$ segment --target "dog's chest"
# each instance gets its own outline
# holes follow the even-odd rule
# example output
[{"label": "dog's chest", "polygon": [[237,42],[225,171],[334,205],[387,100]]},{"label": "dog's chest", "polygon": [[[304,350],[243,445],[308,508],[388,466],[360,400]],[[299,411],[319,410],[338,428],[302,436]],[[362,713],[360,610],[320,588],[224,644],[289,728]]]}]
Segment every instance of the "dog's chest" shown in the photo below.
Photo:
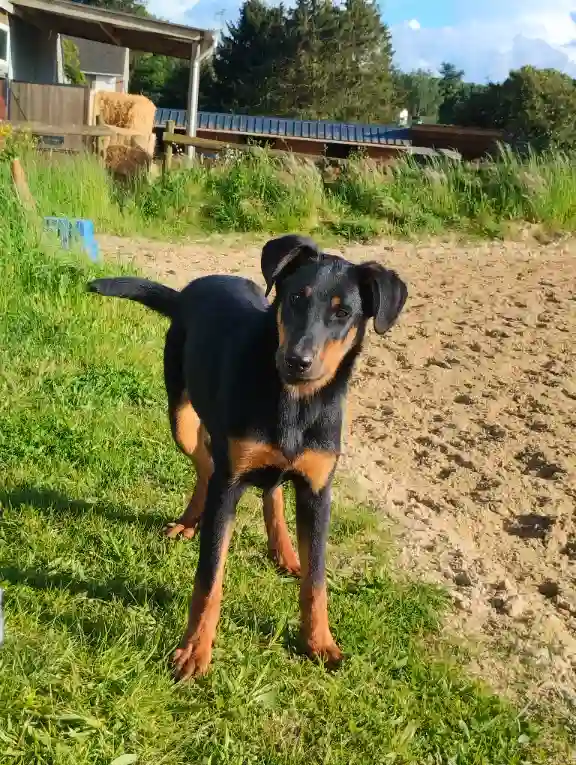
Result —
[{"label": "dog's chest", "polygon": [[[270,482],[274,483],[281,482],[283,478],[296,474],[306,479],[313,491],[318,492],[324,488],[330,479],[336,463],[337,455],[335,451],[319,449],[305,448],[294,454],[287,454],[279,447],[266,442],[249,439],[229,439],[229,459],[232,476],[236,479],[253,474],[260,474],[265,470],[271,477]],[[255,483],[261,483],[260,477]]]}]

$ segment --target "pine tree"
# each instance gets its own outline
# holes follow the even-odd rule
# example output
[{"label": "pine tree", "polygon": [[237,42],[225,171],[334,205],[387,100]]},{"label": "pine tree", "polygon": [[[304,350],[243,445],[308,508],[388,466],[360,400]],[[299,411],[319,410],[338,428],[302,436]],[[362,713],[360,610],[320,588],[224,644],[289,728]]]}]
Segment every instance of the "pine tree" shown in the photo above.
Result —
[{"label": "pine tree", "polygon": [[203,102],[218,110],[316,119],[388,121],[395,116],[396,102],[391,67],[392,50],[389,31],[380,18],[378,7],[370,0],[347,0],[344,6],[335,5],[331,0],[298,0],[292,9],[265,6],[260,0],[245,0],[238,23],[230,25],[219,47],[214,61],[212,82],[204,87]]},{"label": "pine tree", "polygon": [[283,25],[284,10],[282,6],[268,7],[260,0],[247,0],[241,8],[240,17],[237,23],[228,25],[227,33],[223,35],[212,64],[213,78],[204,83],[202,99],[207,106],[218,111],[260,114],[268,113],[274,102],[274,91],[279,77],[278,64],[282,59],[282,46],[285,40]]}]

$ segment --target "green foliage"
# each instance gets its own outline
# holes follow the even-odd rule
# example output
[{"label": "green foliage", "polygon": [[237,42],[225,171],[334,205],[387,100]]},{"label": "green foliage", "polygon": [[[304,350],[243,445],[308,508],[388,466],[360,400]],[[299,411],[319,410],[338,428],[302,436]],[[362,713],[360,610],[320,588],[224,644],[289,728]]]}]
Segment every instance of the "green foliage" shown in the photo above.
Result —
[{"label": "green foliage", "polygon": [[378,7],[369,0],[349,0],[341,5],[313,0],[299,0],[293,7],[269,6],[258,0],[246,0],[241,9],[238,22],[229,26],[220,43],[213,64],[213,77],[206,86],[205,101],[213,110],[319,119],[382,121],[394,120],[396,109],[391,70],[392,49],[388,29],[381,21]]},{"label": "green foliage", "polygon": [[452,63],[444,62],[441,67],[440,74],[439,86],[441,101],[438,117],[438,121],[443,124],[454,124],[461,104],[465,103],[476,94],[483,92],[484,86],[472,83],[468,83],[463,80],[464,74],[463,70],[458,70]]},{"label": "green foliage", "polygon": [[80,68],[80,64],[79,51],[77,45],[70,39],[62,38],[62,48],[64,68],[65,75],[70,84],[77,85],[82,85],[86,84],[86,79]]},{"label": "green foliage", "polygon": [[22,155],[31,156],[37,144],[37,139],[29,132],[25,130],[14,130],[11,124],[6,121],[0,124],[0,162],[6,162]]},{"label": "green foliage", "polygon": [[151,182],[140,179],[132,185],[115,186],[96,159],[88,157],[53,158],[27,153],[22,156],[31,188],[41,214],[91,218],[99,231],[173,238],[201,232],[279,232],[283,231],[330,232],[344,238],[364,241],[384,233],[403,236],[451,231],[486,236],[501,236],[512,223],[531,222],[551,231],[576,231],[576,165],[572,156],[559,153],[532,154],[522,159],[511,153],[503,154],[495,163],[478,167],[439,160],[424,167],[409,159],[392,168],[383,167],[359,156],[343,165],[338,174],[288,156],[278,159],[261,150],[252,155],[235,151],[215,162],[199,162]]},{"label": "green foliage", "polygon": [[412,117],[426,118],[433,122],[437,120],[439,109],[443,101],[443,95],[441,91],[441,80],[428,71],[419,69],[408,73],[397,72],[395,76],[399,105],[407,109]]},{"label": "green foliage", "polygon": [[[135,763],[238,765],[305,765],[318,762],[340,765],[376,763],[479,765],[541,765],[569,761],[559,733],[552,752],[545,746],[539,725],[463,673],[464,654],[441,640],[440,626],[447,599],[435,588],[395,576],[381,519],[369,507],[336,505],[328,557],[331,621],[349,659],[335,675],[295,653],[298,604],[297,583],[279,575],[266,559],[260,501],[250,494],[239,509],[226,576],[222,617],[211,674],[196,684],[178,687],[171,679],[167,661],[183,629],[198,556],[198,542],[167,544],[159,529],[178,512],[193,479],[190,463],[174,448],[166,418],[161,366],[165,322],[128,301],[105,300],[86,293],[86,281],[104,272],[76,256],[43,250],[36,230],[29,225],[0,166],[0,369],[0,460],[2,465],[0,551],[0,582],[5,591],[6,629],[0,659],[0,734],[2,761],[14,765],[125,765]],[[293,526],[294,505],[288,501],[288,519]]]},{"label": "green foliage", "polygon": [[576,111],[576,81],[567,75],[552,69],[539,70],[533,67],[525,67],[512,73],[502,84],[491,84],[459,105],[455,114],[457,124],[501,128],[510,135],[518,147],[529,147],[538,151],[553,149],[568,151],[576,150],[576,133],[574,126]]},{"label": "green foliage", "polygon": [[279,90],[282,73],[278,64],[284,60],[286,52],[285,12],[283,6],[267,6],[260,0],[247,0],[241,7],[238,21],[230,24],[220,40],[213,62],[213,75],[203,88],[204,99],[212,110],[255,113],[275,113],[278,106]]}]

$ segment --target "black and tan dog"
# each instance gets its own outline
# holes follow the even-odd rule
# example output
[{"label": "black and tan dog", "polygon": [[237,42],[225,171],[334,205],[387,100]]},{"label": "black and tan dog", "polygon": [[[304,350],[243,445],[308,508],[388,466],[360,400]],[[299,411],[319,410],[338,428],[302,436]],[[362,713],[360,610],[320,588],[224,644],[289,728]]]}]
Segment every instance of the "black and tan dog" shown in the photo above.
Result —
[{"label": "black and tan dog", "polygon": [[[261,488],[270,555],[282,569],[300,576],[301,635],[307,653],[334,665],[343,657],[329,629],[325,577],[325,551],[329,525],[331,484],[340,449],[344,399],[353,364],[360,351],[368,318],[373,318],[376,332],[383,335],[394,323],[406,302],[407,288],[397,274],[373,262],[356,265],[341,258],[321,252],[311,239],[289,234],[265,244],[260,262],[269,294],[274,285],[276,294],[272,305],[254,282],[235,276],[209,276],[193,280],[182,292],[138,278],[99,279],[90,283],[89,290],[104,295],[134,299],[172,320],[166,337],[164,363],[170,422],[175,443],[194,461],[198,478],[192,498],[179,521],[169,528],[168,535],[192,537],[201,520],[200,552],[187,629],[173,660],[178,678],[203,674],[209,667],[221,604],[224,568],[237,502],[249,484]],[[295,486],[299,560],[292,546],[284,517],[282,484],[289,479]]]}]

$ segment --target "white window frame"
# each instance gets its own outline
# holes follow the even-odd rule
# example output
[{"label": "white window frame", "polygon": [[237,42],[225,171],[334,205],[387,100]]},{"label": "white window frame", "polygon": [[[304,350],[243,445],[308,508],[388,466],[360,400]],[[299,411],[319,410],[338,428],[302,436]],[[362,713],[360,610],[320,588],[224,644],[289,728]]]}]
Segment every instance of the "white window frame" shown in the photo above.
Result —
[{"label": "white window frame", "polygon": [[11,56],[10,35],[10,26],[6,23],[0,22],[0,31],[5,31],[7,36],[6,55],[7,59],[0,59],[4,63],[7,65],[7,78],[11,80],[12,74]]}]

